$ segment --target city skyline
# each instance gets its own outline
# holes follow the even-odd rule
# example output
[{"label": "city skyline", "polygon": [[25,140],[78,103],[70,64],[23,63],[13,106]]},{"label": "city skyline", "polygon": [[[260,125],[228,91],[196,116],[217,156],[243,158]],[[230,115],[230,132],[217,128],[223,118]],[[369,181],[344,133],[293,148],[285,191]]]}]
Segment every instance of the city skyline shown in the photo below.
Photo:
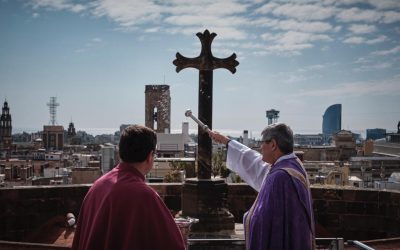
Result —
[{"label": "city skyline", "polygon": [[0,7],[0,87],[0,101],[8,100],[14,130],[23,128],[40,129],[49,123],[50,118],[47,104],[51,96],[56,96],[60,105],[57,109],[57,123],[67,128],[70,121],[74,122],[76,130],[111,128],[117,130],[121,124],[144,123],[144,98],[145,84],[168,84],[171,88],[171,130],[179,132],[182,122],[189,122],[192,131],[197,125],[183,114],[189,107],[197,116],[198,82],[198,70],[188,69],[176,74],[173,62],[177,51],[188,58],[199,55],[201,44],[195,34],[206,29],[217,34],[212,47],[214,56],[224,58],[236,52],[239,65],[235,74],[223,69],[214,71],[213,128],[224,132],[249,130],[255,136],[267,125],[266,110],[275,109],[280,111],[279,121],[288,123],[296,133],[322,133],[322,116],[328,106],[342,103],[342,129],[365,133],[366,128],[383,128],[394,132],[400,117],[400,73],[400,43],[400,2],[391,0],[377,1],[345,0],[305,1],[190,1],[117,1],[104,0],[88,1],[50,0],[18,1],[0,0]]}]

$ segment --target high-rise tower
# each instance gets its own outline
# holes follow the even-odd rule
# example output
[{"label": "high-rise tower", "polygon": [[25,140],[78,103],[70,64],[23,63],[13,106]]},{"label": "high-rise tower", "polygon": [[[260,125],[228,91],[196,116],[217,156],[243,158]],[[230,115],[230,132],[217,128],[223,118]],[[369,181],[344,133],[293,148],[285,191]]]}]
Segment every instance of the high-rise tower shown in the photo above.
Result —
[{"label": "high-rise tower", "polygon": [[324,138],[325,143],[328,143],[332,135],[341,130],[341,124],[342,108],[341,104],[335,104],[330,106],[326,109],[326,110],[323,116],[322,131]]},{"label": "high-rise tower", "polygon": [[169,85],[145,85],[145,126],[153,129],[159,133],[169,133],[170,131],[171,102],[170,94]]},{"label": "high-rise tower", "polygon": [[2,112],[0,119],[0,141],[3,145],[3,148],[11,148],[12,142],[12,130],[11,115],[9,111],[8,101],[7,103],[6,99],[3,105]]}]

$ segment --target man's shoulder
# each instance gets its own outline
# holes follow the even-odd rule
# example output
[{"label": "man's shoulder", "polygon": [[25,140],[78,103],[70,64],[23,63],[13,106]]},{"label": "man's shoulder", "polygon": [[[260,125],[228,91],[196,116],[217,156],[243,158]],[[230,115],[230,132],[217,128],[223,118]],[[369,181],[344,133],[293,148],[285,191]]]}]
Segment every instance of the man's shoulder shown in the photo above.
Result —
[{"label": "man's shoulder", "polygon": [[304,175],[305,173],[303,164],[300,160],[299,158],[296,157],[292,158],[284,159],[277,164],[277,168],[285,170],[286,169],[292,169],[301,173]]},{"label": "man's shoulder", "polygon": [[271,184],[279,182],[282,182],[290,180],[290,175],[289,175],[281,168],[277,169],[276,169],[269,174],[268,177],[268,182],[272,183]]}]

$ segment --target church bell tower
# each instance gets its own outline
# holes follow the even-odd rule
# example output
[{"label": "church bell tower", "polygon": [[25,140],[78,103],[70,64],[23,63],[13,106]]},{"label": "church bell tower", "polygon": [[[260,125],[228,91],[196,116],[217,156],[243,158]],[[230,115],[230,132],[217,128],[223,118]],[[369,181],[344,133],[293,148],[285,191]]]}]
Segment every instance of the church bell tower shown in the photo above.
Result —
[{"label": "church bell tower", "polygon": [[3,105],[2,112],[0,119],[0,141],[3,145],[3,149],[11,149],[12,141],[12,132],[11,115],[9,112],[9,108],[8,103],[6,100]]},{"label": "church bell tower", "polygon": [[145,126],[150,128],[154,130],[159,133],[170,133],[171,102],[170,91],[169,85],[145,85]]}]

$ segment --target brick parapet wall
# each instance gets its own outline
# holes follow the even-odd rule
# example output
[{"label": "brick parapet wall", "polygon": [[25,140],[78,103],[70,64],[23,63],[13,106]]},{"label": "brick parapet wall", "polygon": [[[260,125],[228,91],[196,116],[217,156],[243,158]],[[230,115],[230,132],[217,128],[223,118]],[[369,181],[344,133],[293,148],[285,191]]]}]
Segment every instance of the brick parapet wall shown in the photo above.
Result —
[{"label": "brick parapet wall", "polygon": [[84,197],[91,185],[69,185],[67,186],[35,186],[27,187],[5,188],[0,188],[0,240],[22,241],[32,232],[37,228],[44,224],[52,218],[58,216],[71,212],[77,215]]},{"label": "brick parapet wall", "polygon": [[400,192],[396,191],[392,191],[365,189],[330,187],[313,187],[312,192],[315,218],[321,228],[326,230],[329,234],[325,236],[339,236],[348,239],[353,239],[362,240],[396,237],[400,236]]},{"label": "brick parapet wall", "polygon": [[[342,187],[323,187],[313,186],[312,191],[314,203],[314,211],[317,224],[317,237],[343,237],[347,239],[355,239],[359,240],[396,237],[400,237],[400,192],[362,189],[346,189]],[[77,216],[84,197],[91,185],[70,185],[66,186],[36,186],[20,188],[0,188],[0,240],[22,241],[34,230],[56,216],[62,216],[69,212],[73,213]],[[257,194],[252,188],[245,184],[228,184],[228,204],[230,212],[235,216],[236,222],[241,222],[243,214],[250,208]],[[155,183],[151,185],[160,195],[171,211],[176,212],[180,210],[182,185],[178,183]]]}]

